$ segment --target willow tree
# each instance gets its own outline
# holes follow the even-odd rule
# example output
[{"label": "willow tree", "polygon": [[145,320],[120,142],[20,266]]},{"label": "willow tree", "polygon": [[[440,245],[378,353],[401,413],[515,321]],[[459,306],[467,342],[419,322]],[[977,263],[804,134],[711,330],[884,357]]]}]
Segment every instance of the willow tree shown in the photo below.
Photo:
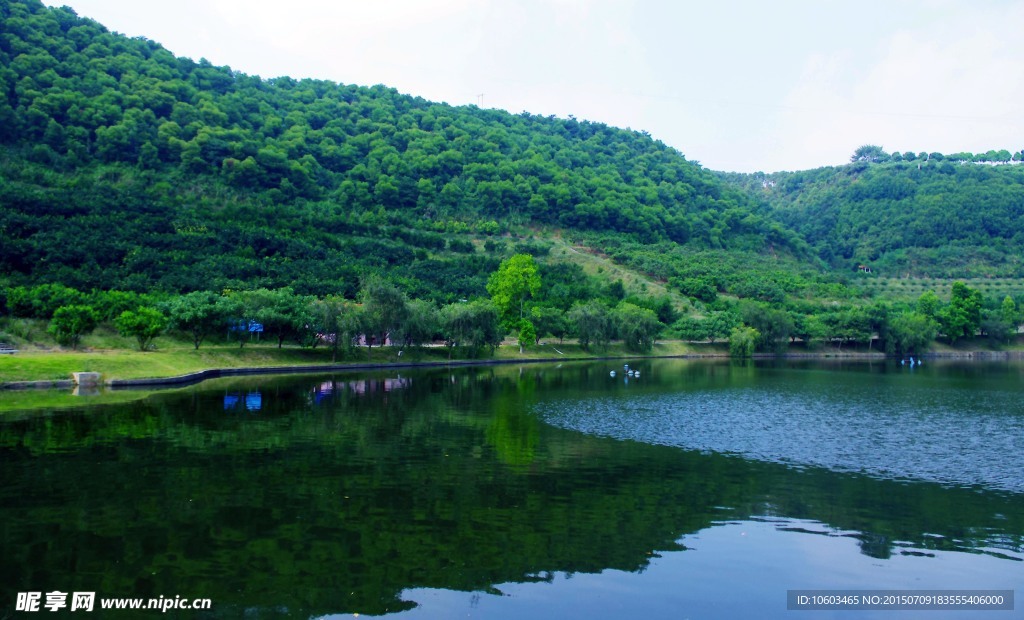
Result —
[{"label": "willow tree", "polygon": [[381,347],[387,343],[390,337],[400,329],[408,316],[408,299],[405,294],[392,284],[377,276],[371,276],[363,281],[360,293],[360,299],[363,305],[362,309],[364,324],[367,331],[367,344],[370,345],[370,335],[378,335]]}]

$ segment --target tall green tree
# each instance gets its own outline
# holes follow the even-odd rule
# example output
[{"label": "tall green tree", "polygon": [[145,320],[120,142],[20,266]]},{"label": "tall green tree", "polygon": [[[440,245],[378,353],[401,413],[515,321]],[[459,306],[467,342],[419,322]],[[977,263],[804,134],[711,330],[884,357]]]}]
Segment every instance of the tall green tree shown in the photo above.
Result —
[{"label": "tall green tree", "polygon": [[353,338],[360,332],[358,320],[355,316],[356,308],[341,296],[328,296],[323,299],[315,299],[310,302],[309,313],[316,330],[314,342],[325,341],[331,346],[332,354],[332,362],[337,360],[340,347],[344,345],[346,349],[350,347]]},{"label": "tall green tree", "polygon": [[221,307],[225,314],[226,319],[224,325],[227,331],[228,340],[237,340],[240,349],[244,348],[245,344],[253,337],[250,328],[255,321],[253,318],[258,309],[256,305],[256,297],[245,291],[228,291],[220,302]]},{"label": "tall green tree", "polygon": [[463,347],[473,352],[483,347],[490,347],[492,353],[501,342],[502,336],[498,310],[491,300],[477,300],[469,302],[459,302],[447,305],[440,310],[441,331],[450,350],[456,347]]},{"label": "tall green tree", "polygon": [[973,337],[981,327],[982,296],[979,291],[972,289],[962,282],[953,283],[950,303],[938,313],[938,319],[941,331],[953,342],[963,337]]},{"label": "tall green tree", "polygon": [[734,312],[730,311],[716,311],[709,314],[706,320],[709,322],[707,335],[712,345],[717,340],[726,340],[734,328],[740,326],[741,322],[741,318]]},{"label": "tall green tree", "polygon": [[580,346],[585,350],[589,350],[592,344],[601,347],[606,347],[612,337],[613,325],[609,310],[605,305],[595,300],[578,303],[566,314],[571,327],[570,332],[577,336]]},{"label": "tall green tree", "polygon": [[823,317],[828,339],[839,344],[840,350],[845,343],[858,343],[869,344],[873,334],[870,315],[863,309],[856,306],[839,311],[829,313]]},{"label": "tall green tree", "polygon": [[928,290],[921,294],[916,305],[916,311],[920,314],[927,317],[935,319],[937,318],[942,307],[942,303],[937,294],[933,290]]},{"label": "tall green tree", "polygon": [[981,332],[988,337],[993,344],[1007,344],[1016,336],[1019,319],[1015,302],[1008,294],[997,309],[983,310],[983,315],[981,323]]},{"label": "tall green tree", "polygon": [[874,342],[874,334],[878,336],[883,347],[888,347],[886,342],[889,336],[889,327],[893,312],[891,304],[883,300],[879,300],[870,305],[864,310],[867,318],[867,327],[870,332],[868,336],[869,351],[872,347]]},{"label": "tall green tree", "polygon": [[268,299],[269,303],[263,306],[257,314],[255,319],[264,325],[264,330],[278,339],[278,349],[282,347],[284,341],[289,338],[302,339],[304,333],[308,331],[311,324],[311,319],[308,313],[311,298],[298,295],[289,287],[271,291]]},{"label": "tall green tree", "polygon": [[165,305],[169,320],[169,327],[190,334],[195,350],[199,349],[202,342],[210,335],[226,327],[230,312],[224,299],[218,294],[207,291],[196,291],[170,299]]},{"label": "tall green tree", "polygon": [[308,300],[296,295],[290,287],[272,290],[264,288],[240,292],[237,296],[244,309],[243,319],[262,325],[263,333],[277,339],[278,348],[282,348],[284,340],[294,337],[298,337],[310,320],[304,311],[309,307]]},{"label": "tall green tree", "polygon": [[535,344],[539,344],[539,339],[546,335],[550,335],[559,338],[560,342],[563,340],[567,330],[566,328],[565,313],[558,308],[547,306],[534,306],[530,309],[529,317],[530,322],[534,325],[537,338]]},{"label": "tall green tree", "polygon": [[439,329],[439,317],[437,308],[430,301],[417,299],[408,301],[406,316],[404,320],[397,330],[397,336],[403,347],[414,346],[420,346],[430,342]]},{"label": "tall green tree", "polygon": [[919,312],[906,312],[896,316],[891,322],[890,326],[892,350],[900,357],[913,354],[919,354],[926,351],[938,333],[938,324],[934,319]]},{"label": "tall green tree", "polygon": [[741,312],[743,323],[755,329],[760,336],[759,348],[773,351],[777,354],[784,352],[787,346],[790,335],[793,329],[793,322],[788,312],[781,308],[777,308],[763,302],[745,301],[741,307]]},{"label": "tall green tree", "polygon": [[164,332],[168,324],[167,318],[160,310],[150,307],[140,307],[135,310],[127,310],[121,313],[113,322],[121,336],[135,338],[139,351],[146,351],[150,346],[155,338]]},{"label": "tall green tree", "polygon": [[1008,324],[1012,326],[1014,332],[1015,332],[1021,321],[1020,315],[1015,302],[1011,296],[1007,295],[1001,303],[1000,310],[1000,317]]},{"label": "tall green tree", "polygon": [[648,353],[653,349],[654,341],[664,327],[653,310],[645,308],[626,302],[621,302],[615,309],[614,318],[617,324],[617,331],[627,350],[635,352]]},{"label": "tall green tree", "polygon": [[378,276],[370,276],[364,280],[360,293],[364,324],[367,331],[367,344],[371,343],[369,336],[374,335],[379,337],[379,342],[382,346],[394,333],[395,337],[408,316],[408,298],[397,287]]},{"label": "tall green tree", "polygon": [[541,281],[533,255],[525,254],[517,254],[502,262],[497,271],[491,274],[487,284],[487,290],[502,316],[502,320],[508,324],[516,324],[524,318],[526,301],[540,293]]},{"label": "tall green tree", "polygon": [[1000,319],[1006,326],[1005,338],[1008,343],[1016,336],[1018,328],[1021,322],[1021,315],[1013,298],[1007,295],[1002,302],[1000,307],[999,314]]}]

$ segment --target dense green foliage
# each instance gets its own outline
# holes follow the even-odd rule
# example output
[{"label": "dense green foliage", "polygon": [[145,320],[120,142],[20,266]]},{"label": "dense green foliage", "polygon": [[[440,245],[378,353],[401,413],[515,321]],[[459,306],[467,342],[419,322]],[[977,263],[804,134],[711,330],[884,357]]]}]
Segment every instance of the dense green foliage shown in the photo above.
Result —
[{"label": "dense green foliage", "polygon": [[490,302],[485,300],[476,300],[472,302],[451,304],[441,309],[440,314],[441,327],[446,335],[446,343],[450,348],[461,347],[472,353],[484,347],[489,347],[492,351],[501,341],[501,334],[498,309]]},{"label": "dense green foliage", "polygon": [[648,353],[653,349],[654,341],[664,328],[654,311],[623,301],[616,309],[615,314],[619,337],[623,342],[626,350],[641,353]]},{"label": "dense green foliage", "polygon": [[140,352],[148,349],[156,337],[162,334],[168,323],[166,316],[156,308],[141,307],[134,311],[126,310],[114,320],[114,325],[122,336],[135,338]]},{"label": "dense green foliage", "polygon": [[48,329],[49,333],[53,336],[58,343],[76,349],[82,336],[92,331],[98,324],[97,314],[92,307],[81,305],[59,307],[54,313]]},{"label": "dense green foliage", "polygon": [[761,337],[757,330],[751,327],[736,327],[730,332],[729,336],[730,356],[738,358],[746,358],[751,357],[755,349],[756,344]]},{"label": "dense green foliage", "polygon": [[119,36],[65,8],[49,9],[34,0],[1,0],[0,5],[0,203],[0,266],[13,283],[54,282],[77,288],[175,292],[289,286],[301,294],[354,296],[365,273],[383,270],[412,297],[444,302],[484,294],[484,277],[494,269],[494,260],[479,254],[467,234],[490,236],[526,224],[613,231],[644,241],[670,240],[698,247],[730,247],[739,242],[764,247],[766,238],[795,239],[755,207],[755,202],[650,136],[597,123],[430,103],[381,86],[367,88],[314,80],[265,79],[174,56],[155,42]]},{"label": "dense green foliage", "polygon": [[506,323],[518,325],[525,318],[525,305],[527,300],[538,295],[541,287],[541,281],[533,256],[526,254],[517,254],[502,262],[498,269],[488,279],[487,290]]},{"label": "dense green foliage", "polygon": [[[858,148],[849,166],[771,175],[717,175],[646,135],[591,122],[430,103],[380,86],[368,88],[315,80],[265,79],[174,56],[153,41],[124,38],[66,8],[48,9],[35,0],[0,0],[0,301],[6,314],[50,320],[61,307],[92,308],[98,322],[114,322],[143,349],[165,317],[172,330],[188,334],[197,349],[210,334],[228,335],[244,346],[259,323],[263,339],[333,347],[336,355],[355,341],[415,346],[437,339],[478,351],[517,331],[521,342],[576,336],[586,349],[620,339],[633,351],[648,352],[660,335],[714,343],[742,332],[757,350],[783,352],[794,344],[881,347],[890,352],[922,350],[931,333],[953,342],[983,334],[1001,345],[1017,334],[1019,297],[1005,310],[997,296],[961,285],[914,308],[910,296],[885,302],[872,298],[874,274],[1024,275],[1024,172],[1019,153],[889,155],[871,144]],[[615,262],[643,279],[627,286],[569,253]],[[139,309],[158,306],[162,315],[143,322]],[[645,281],[664,288],[652,294]]]},{"label": "dense green foliage", "polygon": [[776,216],[801,234],[823,259],[849,274],[863,267],[878,275],[957,278],[1003,276],[1024,277],[1024,166],[1019,165],[1021,153],[998,152],[975,156],[965,152],[947,156],[936,153],[879,155],[874,151],[855,156],[854,164],[799,172],[745,175],[721,175],[725,179],[759,196],[774,209]]},{"label": "dense green foliage", "polygon": [[596,301],[592,301],[575,305],[568,314],[568,319],[575,327],[575,333],[582,348],[587,351],[593,346],[600,348],[605,347],[611,339],[614,327],[610,313],[607,307]]}]

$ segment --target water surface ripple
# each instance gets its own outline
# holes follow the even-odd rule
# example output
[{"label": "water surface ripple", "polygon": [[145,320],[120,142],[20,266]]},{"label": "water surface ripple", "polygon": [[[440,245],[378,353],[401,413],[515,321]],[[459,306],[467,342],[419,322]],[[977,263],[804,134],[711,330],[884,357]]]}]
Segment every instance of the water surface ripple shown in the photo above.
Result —
[{"label": "water surface ripple", "polygon": [[750,386],[713,388],[667,393],[638,393],[541,402],[535,410],[549,424],[590,434],[699,451],[728,454],[794,466],[818,466],[837,471],[858,472],[887,479],[925,480],[955,486],[975,486],[1024,494],[1024,417],[1021,413],[1020,394],[1012,390],[965,390],[955,385],[940,386],[929,382],[916,385],[884,380],[831,385],[777,381],[769,377]]}]

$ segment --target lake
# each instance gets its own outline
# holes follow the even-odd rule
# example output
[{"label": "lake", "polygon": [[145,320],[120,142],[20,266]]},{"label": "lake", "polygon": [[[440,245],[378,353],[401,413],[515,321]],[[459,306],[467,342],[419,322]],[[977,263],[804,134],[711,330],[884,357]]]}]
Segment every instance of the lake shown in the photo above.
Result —
[{"label": "lake", "polygon": [[[356,614],[411,618],[886,618],[892,610],[787,610],[793,591],[854,593],[1015,591],[1024,583],[1024,363],[930,361],[913,369],[891,362],[634,360],[630,378],[622,361],[351,372],[219,380],[170,391],[142,394],[137,402],[81,407],[0,415],[0,619],[14,615],[19,593],[95,592],[98,607],[90,613],[60,609],[67,617],[152,617],[160,611],[99,610],[100,597],[210,599],[209,611],[169,610],[164,616],[186,618],[349,618]],[[978,609],[899,611],[898,618],[975,618]],[[1013,610],[985,611],[984,618],[1024,618],[1019,601]]]}]

